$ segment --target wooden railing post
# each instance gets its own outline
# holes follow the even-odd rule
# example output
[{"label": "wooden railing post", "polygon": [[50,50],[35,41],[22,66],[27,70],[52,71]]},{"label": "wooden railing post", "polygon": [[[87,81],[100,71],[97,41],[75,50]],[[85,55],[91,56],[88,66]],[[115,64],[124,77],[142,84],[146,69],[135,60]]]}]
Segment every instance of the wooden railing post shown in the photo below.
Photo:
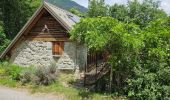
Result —
[{"label": "wooden railing post", "polygon": [[110,76],[109,89],[110,94],[112,91],[112,87],[113,75],[113,69],[111,65],[110,68]]},{"label": "wooden railing post", "polygon": [[97,70],[98,60],[98,56],[96,51],[95,56],[95,68],[96,66],[95,70],[96,68],[95,78],[95,82],[96,82],[95,86],[95,90],[97,90],[97,72],[98,68]]},{"label": "wooden railing post", "polygon": [[87,62],[85,65],[84,78],[84,88],[86,85],[86,78],[87,66]]}]

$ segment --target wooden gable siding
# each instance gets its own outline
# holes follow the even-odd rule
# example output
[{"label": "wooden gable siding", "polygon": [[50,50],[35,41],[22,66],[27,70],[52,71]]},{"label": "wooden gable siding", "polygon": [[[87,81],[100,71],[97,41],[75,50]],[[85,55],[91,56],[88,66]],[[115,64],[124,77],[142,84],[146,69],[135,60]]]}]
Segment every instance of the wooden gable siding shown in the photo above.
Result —
[{"label": "wooden gable siding", "polygon": [[[37,21],[32,27],[24,36],[25,38],[30,39],[36,40],[47,41],[65,41],[69,39],[69,36],[65,28],[63,28],[63,27],[60,23],[56,21],[57,20],[46,11],[44,11],[40,18]],[[47,26],[48,30],[44,31],[42,30],[45,28],[45,24]]]}]

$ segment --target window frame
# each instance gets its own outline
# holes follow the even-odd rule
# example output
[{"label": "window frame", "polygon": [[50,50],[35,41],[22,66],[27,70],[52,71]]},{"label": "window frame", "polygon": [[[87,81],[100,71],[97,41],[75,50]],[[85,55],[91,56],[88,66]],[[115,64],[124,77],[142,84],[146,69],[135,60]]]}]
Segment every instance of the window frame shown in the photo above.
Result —
[{"label": "window frame", "polygon": [[64,42],[55,41],[53,42],[52,43],[52,55],[55,56],[62,55],[64,50]]}]

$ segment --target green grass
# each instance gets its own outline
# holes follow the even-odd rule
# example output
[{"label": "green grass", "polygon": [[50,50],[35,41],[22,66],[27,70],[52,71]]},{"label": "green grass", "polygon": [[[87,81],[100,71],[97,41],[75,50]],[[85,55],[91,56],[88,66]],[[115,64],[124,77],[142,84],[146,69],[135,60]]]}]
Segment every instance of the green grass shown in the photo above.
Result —
[{"label": "green grass", "polygon": [[13,80],[9,77],[0,77],[0,85],[1,85],[9,87],[16,87],[20,85],[17,81]]},{"label": "green grass", "polygon": [[79,90],[73,88],[67,87],[67,88],[62,86],[62,85],[55,83],[54,84],[47,86],[35,86],[31,87],[31,89],[33,93],[38,92],[48,93],[51,92],[58,94],[62,94],[66,96],[68,98],[70,99],[68,100],[78,100],[82,98],[78,95]]},{"label": "green grass", "polygon": [[111,100],[111,97],[106,95],[97,93],[85,92],[85,89],[77,89],[70,86],[67,87],[63,86],[63,82],[68,83],[68,82],[73,80],[72,75],[73,74],[63,74],[59,77],[58,81],[48,86],[38,86],[31,83],[29,84],[27,84],[23,86],[20,82],[13,80],[9,77],[8,76],[0,77],[0,85],[3,86],[11,87],[16,88],[25,88],[31,90],[31,93],[53,93],[63,95],[69,100],[82,100],[82,98],[87,97],[91,99],[89,100],[104,100],[105,97],[110,98],[106,100]]},{"label": "green grass", "polygon": [[[82,89],[73,88],[70,83],[74,82],[74,75],[73,73],[69,73],[65,74],[61,73],[60,74],[56,82],[55,82],[50,85],[46,86],[40,85],[36,85],[32,83],[28,83],[23,85],[20,81],[15,80],[13,77],[21,72],[19,67],[15,65],[11,65],[7,63],[4,63],[0,64],[0,84],[1,86],[5,86],[15,88],[25,88],[30,90],[32,94],[33,93],[38,93],[36,92],[43,93],[54,93],[58,95],[63,95],[69,100],[81,100],[86,97],[89,100],[112,100],[110,95],[106,95],[98,93],[95,93],[89,92],[82,88]],[[11,68],[12,67],[14,68]]]},{"label": "green grass", "polygon": [[104,100],[104,98],[109,98],[106,100],[112,100],[110,96],[105,95],[101,94],[84,92],[84,90],[82,89],[77,89],[70,87],[63,87],[62,85],[58,84],[53,84],[49,86],[35,86],[31,88],[33,93],[40,92],[47,93],[52,92],[58,94],[62,94],[66,96],[68,98],[70,99],[68,100],[80,100],[85,97],[89,97],[90,99],[91,100]]},{"label": "green grass", "polygon": [[81,100],[85,97],[89,97],[90,99],[91,100],[105,100],[103,99],[107,98],[107,100],[112,100],[110,95],[99,94],[99,93],[86,92],[85,89],[77,89],[70,86],[67,87],[63,86],[63,82],[64,83],[68,84],[70,81],[73,81],[73,74],[64,74],[60,75],[60,76],[58,80],[58,82],[56,82],[48,86],[32,86],[30,87],[32,91],[32,93],[40,92],[47,93],[51,92],[53,93],[66,95],[65,96],[70,99],[67,100]]}]

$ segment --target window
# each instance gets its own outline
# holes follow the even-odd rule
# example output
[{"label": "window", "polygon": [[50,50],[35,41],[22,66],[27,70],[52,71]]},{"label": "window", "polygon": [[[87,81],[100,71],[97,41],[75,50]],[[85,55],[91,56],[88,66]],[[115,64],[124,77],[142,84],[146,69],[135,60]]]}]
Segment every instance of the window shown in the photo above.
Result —
[{"label": "window", "polygon": [[52,51],[53,55],[62,55],[63,51],[63,47],[64,43],[62,42],[54,42],[52,43],[53,47],[52,45]]}]

